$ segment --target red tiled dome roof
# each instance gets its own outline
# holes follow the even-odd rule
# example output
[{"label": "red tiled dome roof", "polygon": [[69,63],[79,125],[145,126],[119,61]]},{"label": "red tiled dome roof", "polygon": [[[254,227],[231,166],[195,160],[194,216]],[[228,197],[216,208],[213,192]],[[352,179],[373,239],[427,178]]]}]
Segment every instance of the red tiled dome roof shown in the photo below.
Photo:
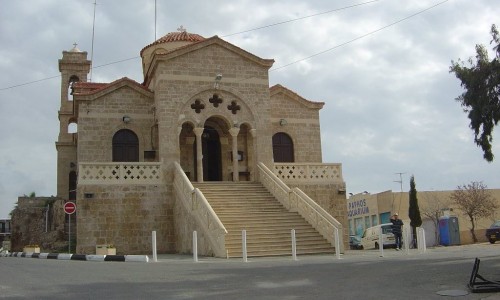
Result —
[{"label": "red tiled dome roof", "polygon": [[142,49],[140,53],[142,57],[142,55],[143,51],[148,48],[152,46],[164,43],[173,42],[193,42],[191,43],[199,42],[205,40],[205,38],[200,35],[196,34],[190,33],[184,30],[176,32],[171,32],[160,38],[151,44],[148,45]]},{"label": "red tiled dome roof", "polygon": [[171,32],[157,40],[155,43],[170,42],[179,41],[183,41],[196,42],[205,40],[205,38],[197,34],[188,33],[187,31],[182,31],[180,32]]}]

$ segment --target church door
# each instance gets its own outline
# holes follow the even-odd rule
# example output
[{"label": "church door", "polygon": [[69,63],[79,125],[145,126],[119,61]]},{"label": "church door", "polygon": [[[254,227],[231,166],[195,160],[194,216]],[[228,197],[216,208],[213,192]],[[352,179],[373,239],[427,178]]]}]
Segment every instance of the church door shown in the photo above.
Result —
[{"label": "church door", "polygon": [[281,162],[294,162],[294,155],[293,142],[289,135],[280,132],[275,134],[272,139],[273,143],[273,154],[274,162],[278,163]]},{"label": "church door", "polygon": [[[222,181],[222,177],[221,148],[220,139],[217,131],[213,127],[206,126],[204,131],[202,135],[202,150],[203,158],[202,162],[203,166],[203,181]],[[194,156],[196,162],[196,142],[194,148]]]},{"label": "church door", "polygon": [[139,144],[137,135],[133,131],[126,129],[122,129],[117,132],[113,137],[113,142],[112,140],[113,148],[112,154],[113,156],[113,162],[139,162]]}]

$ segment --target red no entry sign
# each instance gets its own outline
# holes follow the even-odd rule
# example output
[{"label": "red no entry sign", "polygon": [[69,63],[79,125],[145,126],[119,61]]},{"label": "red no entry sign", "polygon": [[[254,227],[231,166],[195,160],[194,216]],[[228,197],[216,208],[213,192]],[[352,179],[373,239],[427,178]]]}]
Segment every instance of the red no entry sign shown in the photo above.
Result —
[{"label": "red no entry sign", "polygon": [[76,212],[76,204],[73,202],[68,202],[64,204],[64,210],[66,214],[72,214]]}]

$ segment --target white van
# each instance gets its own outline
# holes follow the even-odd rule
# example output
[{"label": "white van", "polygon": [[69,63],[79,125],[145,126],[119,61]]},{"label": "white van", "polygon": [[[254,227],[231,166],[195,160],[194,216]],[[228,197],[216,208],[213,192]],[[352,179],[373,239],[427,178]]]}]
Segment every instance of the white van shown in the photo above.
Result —
[{"label": "white van", "polygon": [[376,226],[370,227],[365,230],[362,236],[361,243],[364,249],[379,249],[379,238],[380,228],[382,228],[383,244],[385,248],[396,247],[394,236],[392,232],[392,223],[386,223],[382,224]]}]

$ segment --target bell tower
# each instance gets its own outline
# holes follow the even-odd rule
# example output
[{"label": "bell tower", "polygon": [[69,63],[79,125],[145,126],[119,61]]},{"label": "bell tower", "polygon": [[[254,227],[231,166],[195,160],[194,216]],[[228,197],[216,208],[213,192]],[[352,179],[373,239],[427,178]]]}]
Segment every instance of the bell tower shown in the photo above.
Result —
[{"label": "bell tower", "polygon": [[63,57],[59,61],[59,70],[61,74],[61,85],[60,108],[58,114],[60,125],[59,135],[56,143],[57,155],[57,196],[65,199],[72,200],[76,200],[77,156],[77,147],[78,135],[77,128],[78,120],[76,106],[73,100],[73,84],[77,82],[87,82],[87,75],[90,73],[91,63],[87,58],[87,52],[80,51],[75,43],[73,48],[69,51],[63,51]]}]

